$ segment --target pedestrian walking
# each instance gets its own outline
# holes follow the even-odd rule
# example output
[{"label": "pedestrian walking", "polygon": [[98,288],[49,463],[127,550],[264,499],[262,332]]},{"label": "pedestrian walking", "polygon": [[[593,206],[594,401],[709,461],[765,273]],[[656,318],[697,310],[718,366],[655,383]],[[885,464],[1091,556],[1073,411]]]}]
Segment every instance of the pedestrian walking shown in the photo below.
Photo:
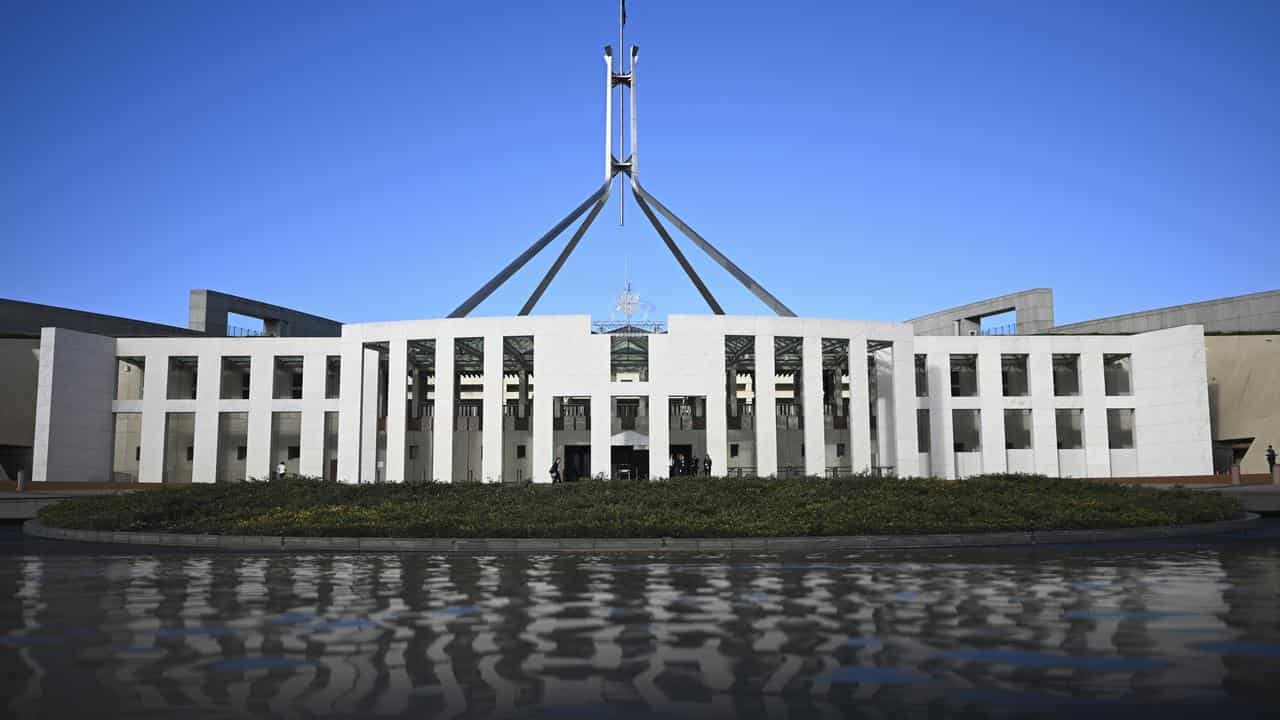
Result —
[{"label": "pedestrian walking", "polygon": [[1269,473],[1274,473],[1277,457],[1277,452],[1273,446],[1269,444],[1266,453],[1267,462],[1268,462]]},{"label": "pedestrian walking", "polygon": [[561,475],[559,466],[560,464],[560,458],[556,457],[549,471],[552,483],[555,484],[561,482]]},{"label": "pedestrian walking", "polygon": [[712,473],[713,462],[711,456],[708,454],[703,461],[703,467],[704,475],[710,477]]}]

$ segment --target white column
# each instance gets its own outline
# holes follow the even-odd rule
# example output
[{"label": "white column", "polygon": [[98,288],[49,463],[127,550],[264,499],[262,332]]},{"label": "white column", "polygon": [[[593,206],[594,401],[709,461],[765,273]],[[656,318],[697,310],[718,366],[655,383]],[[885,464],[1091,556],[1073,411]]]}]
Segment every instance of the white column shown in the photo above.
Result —
[{"label": "white column", "polygon": [[876,399],[878,464],[882,466],[894,465],[896,461],[896,428],[894,423],[893,380],[892,349],[888,353],[880,349],[873,357],[876,376]]},{"label": "white column", "polygon": [[363,357],[361,341],[356,340],[342,342],[339,386],[338,465],[337,477],[341,482],[358,483],[360,478],[361,424],[361,410],[363,401],[362,363]]},{"label": "white column", "polygon": [[892,423],[894,427],[895,471],[900,478],[920,475],[916,420],[917,402],[915,396],[914,371],[914,345],[910,338],[899,338],[894,341],[892,363]]},{"label": "white column", "polygon": [[870,394],[866,345],[868,339],[864,336],[859,336],[850,339],[849,361],[850,405],[849,412],[851,467],[854,472],[869,472],[871,463],[870,414],[869,398]]},{"label": "white column", "polygon": [[[591,426],[590,435],[591,455],[591,473],[593,477],[600,474],[609,476],[611,472],[611,433],[612,397],[606,384],[605,390],[593,393],[590,400]],[[561,471],[563,476],[563,465]]]},{"label": "white column", "polygon": [[221,356],[215,352],[206,352],[198,355],[198,370],[196,394],[197,402],[194,423],[192,483],[211,483],[216,481],[218,426],[218,403],[220,392],[221,368]]},{"label": "white column", "polygon": [[1083,401],[1083,439],[1085,448],[1087,477],[1112,477],[1107,420],[1105,386],[1102,352],[1082,352],[1080,355],[1079,368],[1081,379],[1081,394]]},{"label": "white column", "polygon": [[436,363],[433,438],[433,466],[434,478],[441,482],[453,482],[454,396],[454,365],[455,349],[452,335],[437,337],[435,353]]},{"label": "white column", "polygon": [[498,334],[484,336],[483,383],[482,399],[483,405],[481,476],[482,482],[501,482],[503,469],[503,449],[502,438],[505,421],[504,413],[505,381],[503,373],[505,347],[503,335]]},{"label": "white column", "polygon": [[932,473],[940,477],[954,479],[958,477],[955,460],[953,416],[950,392],[950,354],[945,352],[933,352],[926,355],[930,415],[931,451],[930,456]]},{"label": "white column", "polygon": [[322,477],[324,470],[324,404],[326,355],[322,352],[303,354],[303,388],[302,411],[300,421],[300,446],[299,473],[305,476]]},{"label": "white column", "polygon": [[[981,415],[980,422],[984,473],[1002,473],[1007,471],[1008,463],[1008,455],[1005,446],[1003,387],[1002,374],[1002,353],[996,351],[978,352],[978,385]],[[983,342],[982,346],[994,345],[997,341]]]},{"label": "white column", "polygon": [[404,483],[405,455],[407,368],[407,340],[403,338],[394,338],[389,340],[387,431],[385,478],[388,482]]},{"label": "white column", "polygon": [[660,392],[651,384],[651,393],[648,397],[649,427],[650,446],[649,451],[649,477],[666,477],[669,473],[670,437],[669,396],[666,392]]},{"label": "white column", "polygon": [[802,395],[801,399],[804,424],[803,432],[805,448],[804,461],[806,474],[810,476],[825,476],[825,436],[822,373],[822,336],[813,337],[805,336],[802,340]]},{"label": "white column", "polygon": [[1032,405],[1032,444],[1034,455],[1036,472],[1051,477],[1059,477],[1059,471],[1052,380],[1052,355],[1048,352],[1031,353],[1028,358],[1029,389]]},{"label": "white column", "polygon": [[274,363],[273,341],[264,341],[264,347],[250,355],[250,392],[247,429],[245,475],[250,478],[267,479],[275,473],[270,453],[272,422]]},{"label": "white column", "polygon": [[139,470],[139,482],[162,483],[163,473],[165,416],[167,405],[168,354],[162,353],[151,353],[146,356],[146,373],[144,379],[142,428],[141,426],[141,454]]},{"label": "white column", "polygon": [[[538,379],[550,377],[551,373],[546,371],[544,356],[554,341],[543,335],[535,335],[534,342],[533,377],[534,387],[532,404],[531,431],[531,479],[535,482],[550,482],[549,469],[554,459],[553,452],[554,423],[553,410],[553,393],[548,390],[548,384]],[[564,470],[562,458],[562,475]]]},{"label": "white column", "polygon": [[773,335],[759,335],[755,335],[756,372],[755,395],[755,409],[757,460],[757,475],[764,477],[777,475],[776,389],[775,385],[774,366],[775,352]]},{"label": "white column", "polygon": [[[715,357],[710,361],[711,369],[721,381],[712,384],[708,387],[706,399],[706,435],[707,447],[713,461],[712,474],[721,476],[726,474],[729,460],[728,449],[727,409],[729,400],[727,393],[728,371],[725,365],[724,341],[723,334],[716,334]],[[667,469],[667,461],[664,456],[662,468]],[[732,379],[736,386],[736,376]]]},{"label": "white column", "polygon": [[360,483],[374,483],[377,479],[376,468],[377,429],[378,411],[378,381],[380,353],[375,349],[362,348],[361,380],[361,393],[362,397],[360,441],[361,445],[360,458]]}]

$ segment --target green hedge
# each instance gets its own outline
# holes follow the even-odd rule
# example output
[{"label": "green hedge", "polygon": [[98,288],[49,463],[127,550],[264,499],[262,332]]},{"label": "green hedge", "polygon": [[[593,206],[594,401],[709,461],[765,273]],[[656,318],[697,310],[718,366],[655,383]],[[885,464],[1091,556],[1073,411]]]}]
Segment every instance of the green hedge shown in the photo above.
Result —
[{"label": "green hedge", "polygon": [[658,482],[585,482],[559,485],[407,484],[348,485],[301,478],[233,484],[197,485],[70,500],[41,510],[40,519],[45,525],[73,529],[257,535],[399,537],[727,537],[810,536],[1117,528],[1206,522],[1234,518],[1242,512],[1237,501],[1215,493],[1130,487],[1038,476],[992,475],[958,481],[861,477],[782,479],[689,478]]}]

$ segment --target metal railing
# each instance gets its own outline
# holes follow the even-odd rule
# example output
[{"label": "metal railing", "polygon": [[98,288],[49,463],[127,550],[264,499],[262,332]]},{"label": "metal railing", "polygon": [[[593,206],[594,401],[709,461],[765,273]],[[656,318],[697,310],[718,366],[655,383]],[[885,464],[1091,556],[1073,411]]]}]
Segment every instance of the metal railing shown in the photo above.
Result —
[{"label": "metal railing", "polygon": [[563,416],[553,418],[553,430],[560,431],[568,431],[591,430],[591,419],[589,415],[583,415],[581,416]]},{"label": "metal railing", "polygon": [[985,336],[992,336],[1017,335],[1017,323],[1003,325],[986,328],[981,328],[979,334]]},{"label": "metal railing", "polygon": [[406,430],[412,432],[430,431],[434,429],[434,418],[429,415],[424,417],[412,418],[413,417],[406,418]]},{"label": "metal railing", "polygon": [[263,330],[227,325],[226,337],[254,337],[267,336]]},{"label": "metal railing", "polygon": [[680,414],[669,414],[669,426],[671,430],[706,430],[706,416],[692,416]]},{"label": "metal railing", "polygon": [[611,423],[611,432],[615,434],[620,432],[629,430],[647,434],[649,430],[648,416],[625,416],[621,417],[613,417]]},{"label": "metal railing", "polygon": [[787,415],[777,414],[776,419],[775,428],[785,430],[802,430],[804,426],[803,419],[803,415]]},{"label": "metal railing", "polygon": [[592,321],[592,331],[598,334],[605,333],[621,335],[627,334],[623,330],[627,328],[633,329],[638,333],[650,334],[655,333],[666,333],[665,323],[660,321],[614,321]]}]

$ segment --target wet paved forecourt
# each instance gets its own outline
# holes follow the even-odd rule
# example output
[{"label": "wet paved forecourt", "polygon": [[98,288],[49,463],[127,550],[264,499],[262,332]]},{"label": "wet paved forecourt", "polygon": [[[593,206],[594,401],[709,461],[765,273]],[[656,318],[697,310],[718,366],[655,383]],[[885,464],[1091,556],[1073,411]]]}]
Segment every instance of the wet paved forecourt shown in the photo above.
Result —
[{"label": "wet paved forecourt", "polygon": [[833,717],[1280,717],[1280,521],[1270,519],[1254,530],[1223,537],[1097,545],[813,554],[491,555],[242,553],[96,545],[25,538],[14,525],[0,529],[0,715],[16,717],[537,717]]}]

